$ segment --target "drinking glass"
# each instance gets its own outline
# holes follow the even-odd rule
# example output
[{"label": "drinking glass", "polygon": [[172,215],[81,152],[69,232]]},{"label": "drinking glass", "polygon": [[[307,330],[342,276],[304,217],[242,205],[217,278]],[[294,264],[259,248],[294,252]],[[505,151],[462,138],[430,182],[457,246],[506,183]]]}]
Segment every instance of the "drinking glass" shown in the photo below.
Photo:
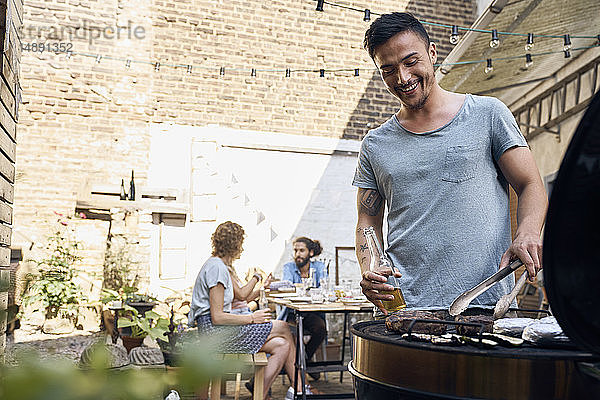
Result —
[{"label": "drinking glass", "polygon": [[313,303],[323,303],[324,299],[323,290],[320,288],[313,288],[309,290],[310,295],[312,304]]}]

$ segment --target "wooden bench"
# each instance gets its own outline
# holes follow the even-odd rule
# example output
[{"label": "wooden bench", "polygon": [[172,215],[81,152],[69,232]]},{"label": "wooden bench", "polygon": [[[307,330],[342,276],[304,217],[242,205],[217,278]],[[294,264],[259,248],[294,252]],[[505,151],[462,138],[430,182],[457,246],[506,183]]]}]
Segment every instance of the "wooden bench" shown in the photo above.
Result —
[{"label": "wooden bench", "polygon": [[[251,371],[254,376],[254,384],[253,399],[258,400],[262,400],[264,396],[264,369],[267,364],[267,357],[265,352],[260,352],[255,354],[223,354],[219,356],[224,360],[233,362],[236,366],[235,370],[225,371],[229,374],[235,374],[236,379],[234,399],[238,400],[239,396],[242,372]],[[210,396],[211,400],[220,400],[222,388],[222,384],[225,380],[225,375],[211,380]]]}]

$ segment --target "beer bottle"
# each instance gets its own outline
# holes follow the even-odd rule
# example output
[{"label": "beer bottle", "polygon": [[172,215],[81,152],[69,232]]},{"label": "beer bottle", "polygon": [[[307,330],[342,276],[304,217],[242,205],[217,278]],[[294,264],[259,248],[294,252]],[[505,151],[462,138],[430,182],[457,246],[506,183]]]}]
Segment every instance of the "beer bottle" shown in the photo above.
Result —
[{"label": "beer bottle", "polygon": [[134,196],[136,195],[135,191],[134,172],[132,169],[130,184],[129,199],[129,200],[134,201],[135,201],[136,197]]},{"label": "beer bottle", "polygon": [[379,273],[382,268],[387,267],[391,268],[392,272],[387,278],[387,284],[392,286],[395,288],[390,292],[381,292],[387,294],[392,294],[395,298],[392,300],[382,300],[382,303],[385,309],[389,312],[399,311],[407,306],[399,284],[397,279],[393,273],[395,269],[391,261],[383,251],[381,246],[377,238],[373,227],[368,227],[363,229],[370,255],[370,261],[369,268],[371,271]]},{"label": "beer bottle", "polygon": [[120,200],[127,200],[127,195],[124,184],[124,179],[122,179],[121,185],[120,196]]}]

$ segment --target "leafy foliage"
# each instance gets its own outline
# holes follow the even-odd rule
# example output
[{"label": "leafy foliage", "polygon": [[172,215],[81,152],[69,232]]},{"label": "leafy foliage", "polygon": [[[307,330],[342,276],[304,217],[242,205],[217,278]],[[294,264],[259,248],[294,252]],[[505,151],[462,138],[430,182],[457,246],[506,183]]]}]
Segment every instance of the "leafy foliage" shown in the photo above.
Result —
[{"label": "leafy foliage", "polygon": [[73,264],[82,259],[77,253],[81,244],[72,241],[64,236],[63,232],[59,231],[49,237],[46,249],[49,255],[38,262],[34,260],[38,268],[38,274],[28,274],[27,278],[29,285],[23,297],[23,305],[39,305],[40,309],[44,310],[47,319],[59,316],[74,318],[78,312],[78,307],[85,299],[81,289],[74,280],[78,273]]},{"label": "leafy foliage", "polygon": [[169,331],[169,320],[160,316],[160,315],[153,311],[148,311],[142,316],[132,307],[124,305],[124,309],[128,311],[128,315],[124,317],[119,317],[117,324],[117,328],[123,328],[130,327],[132,331],[131,336],[143,338],[144,337],[149,336],[154,340],[161,340],[166,342],[167,338],[165,334]]}]

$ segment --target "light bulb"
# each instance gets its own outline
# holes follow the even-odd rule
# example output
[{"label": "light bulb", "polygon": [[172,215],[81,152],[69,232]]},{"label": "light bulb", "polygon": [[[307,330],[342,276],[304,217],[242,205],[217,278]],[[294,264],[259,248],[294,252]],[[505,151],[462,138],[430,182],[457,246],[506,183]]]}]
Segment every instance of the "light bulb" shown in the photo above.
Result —
[{"label": "light bulb", "polygon": [[570,35],[569,34],[565,34],[564,37],[564,43],[563,50],[565,53],[570,50],[571,50],[572,46],[571,44]]},{"label": "light bulb", "polygon": [[453,24],[449,42],[454,45],[458,43],[459,39],[458,26],[454,25]]},{"label": "light bulb", "polygon": [[190,74],[192,73],[192,67],[193,69],[192,65],[187,65],[187,73]]},{"label": "light bulb", "polygon": [[285,77],[287,78],[291,77],[291,69],[287,68],[285,72]]},{"label": "light bulb", "polygon": [[492,59],[487,59],[487,63],[485,68],[484,71],[487,74],[491,73],[493,70]]},{"label": "light bulb", "polygon": [[533,62],[531,54],[527,53],[526,56],[525,69],[529,69],[532,66]]},{"label": "light bulb", "polygon": [[103,55],[97,55],[96,59],[96,63],[100,64],[99,63],[101,62],[102,56]]},{"label": "light bulb", "polygon": [[257,69],[253,68],[251,70],[251,77],[256,77],[256,70]]},{"label": "light bulb", "polygon": [[130,68],[131,66],[131,59],[127,59],[126,62],[125,66],[127,67],[125,68]]},{"label": "light bulb", "polygon": [[160,64],[161,63],[157,62],[156,61],[155,66],[154,68],[155,72],[159,72],[160,70]]},{"label": "light bulb", "polygon": [[364,12],[364,16],[363,20],[366,22],[370,21],[370,17],[371,13],[369,9],[365,9]]},{"label": "light bulb", "polygon": [[530,51],[533,49],[534,45],[533,37],[533,33],[528,33],[528,36],[527,41],[525,47],[525,51],[529,52]]},{"label": "light bulb", "polygon": [[323,10],[324,0],[317,0],[316,12],[317,11],[318,11],[322,12]]},{"label": "light bulb", "polygon": [[496,48],[498,47],[500,43],[497,31],[498,30],[494,29],[492,31],[492,38],[490,42],[489,41],[489,46],[492,48]]}]

